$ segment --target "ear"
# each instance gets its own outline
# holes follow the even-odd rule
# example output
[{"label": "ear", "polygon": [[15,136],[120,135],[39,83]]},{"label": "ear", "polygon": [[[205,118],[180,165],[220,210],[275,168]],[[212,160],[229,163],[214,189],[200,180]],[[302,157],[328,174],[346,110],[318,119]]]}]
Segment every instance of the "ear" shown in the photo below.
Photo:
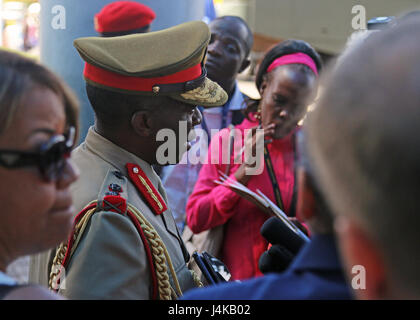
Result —
[{"label": "ear", "polygon": [[250,65],[251,61],[249,58],[246,58],[243,62],[238,72],[239,73],[241,73]]},{"label": "ear", "polygon": [[296,206],[297,213],[297,217],[302,221],[306,221],[310,220],[313,216],[316,209],[315,199],[308,177],[303,167],[298,167],[297,172],[297,182],[298,186],[297,197],[297,208]]},{"label": "ear", "polygon": [[131,125],[134,131],[140,136],[148,137],[152,134],[153,124],[153,120],[150,112],[148,111],[136,111],[132,116],[131,121]]},{"label": "ear", "polygon": [[339,244],[341,256],[342,256],[349,284],[353,289],[356,298],[364,300],[373,300],[384,299],[388,297],[388,288],[389,284],[386,279],[385,274],[385,268],[382,256],[376,244],[362,228],[356,223],[348,218],[340,216],[336,218],[335,227]]}]

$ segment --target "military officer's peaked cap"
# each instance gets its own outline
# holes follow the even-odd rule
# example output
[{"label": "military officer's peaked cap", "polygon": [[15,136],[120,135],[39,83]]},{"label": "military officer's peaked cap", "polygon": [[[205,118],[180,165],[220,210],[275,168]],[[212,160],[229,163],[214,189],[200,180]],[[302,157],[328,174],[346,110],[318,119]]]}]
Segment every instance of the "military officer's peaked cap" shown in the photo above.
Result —
[{"label": "military officer's peaked cap", "polygon": [[210,34],[209,27],[202,21],[192,21],[164,30],[141,34],[136,34],[110,38],[92,37],[75,39],[74,44],[85,63],[84,76],[88,84],[109,90],[131,94],[163,96],[168,96],[174,99],[191,104],[209,107],[219,106],[225,104],[228,98],[226,92],[217,84],[206,77],[207,73],[204,65]]}]

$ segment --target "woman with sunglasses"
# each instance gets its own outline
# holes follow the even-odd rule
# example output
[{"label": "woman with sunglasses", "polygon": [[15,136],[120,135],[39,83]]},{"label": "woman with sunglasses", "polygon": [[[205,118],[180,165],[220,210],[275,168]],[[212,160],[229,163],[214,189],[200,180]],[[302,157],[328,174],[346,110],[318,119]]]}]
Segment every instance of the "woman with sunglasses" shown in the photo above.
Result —
[{"label": "woman with sunglasses", "polygon": [[[246,130],[257,128],[263,129],[264,144],[262,148],[264,155],[256,156],[261,158],[260,164],[264,165],[262,170],[258,170],[255,163],[251,164],[245,159],[239,164],[237,150],[243,150],[244,144],[255,145],[260,138],[254,134],[246,139],[239,139],[240,145],[237,149],[237,141],[235,137],[233,151],[227,165],[214,163],[215,157],[212,150],[223,150],[223,147],[215,149],[213,144],[224,145],[230,134],[228,128],[214,136],[209,147],[208,164],[203,165],[197,182],[187,204],[186,213],[188,226],[195,234],[221,225],[225,226],[222,247],[219,256],[229,269],[233,280],[239,280],[261,275],[258,265],[260,256],[267,248],[268,242],[260,235],[260,228],[269,216],[251,203],[223,185],[217,185],[214,181],[219,180],[220,172],[226,172],[233,179],[245,185],[254,192],[259,189],[290,217],[294,217],[295,187],[295,152],[294,139],[298,124],[305,114],[309,100],[314,98],[317,77],[321,66],[321,60],[317,52],[306,42],[298,40],[289,40],[278,44],[266,53],[259,67],[256,77],[256,85],[262,99],[249,102],[246,112],[247,116],[245,120],[234,128],[242,133],[243,138],[246,134]],[[226,156],[219,151],[219,163]],[[251,170],[253,165],[256,170]]]},{"label": "woman with sunglasses", "polygon": [[67,237],[72,226],[73,208],[69,187],[78,178],[78,171],[71,163],[69,157],[77,135],[78,104],[74,96],[60,79],[44,67],[33,61],[13,53],[0,50],[0,201],[1,205],[0,220],[0,299],[52,299],[59,298],[46,289],[36,286],[18,286],[14,280],[5,274],[7,266],[18,257],[37,253],[55,246]]}]

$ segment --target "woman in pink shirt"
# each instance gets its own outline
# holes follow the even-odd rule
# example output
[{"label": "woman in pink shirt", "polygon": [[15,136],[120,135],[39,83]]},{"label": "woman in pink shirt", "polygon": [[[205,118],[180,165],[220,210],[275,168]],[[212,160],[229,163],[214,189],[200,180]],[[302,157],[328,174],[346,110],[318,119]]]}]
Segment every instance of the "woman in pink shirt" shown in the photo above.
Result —
[{"label": "woman in pink shirt", "polygon": [[[254,192],[258,188],[290,216],[294,216],[295,176],[295,157],[294,138],[299,122],[305,114],[309,99],[315,97],[316,79],[321,66],[321,59],[314,49],[304,41],[296,40],[288,40],[278,44],[268,51],[260,64],[256,78],[256,84],[262,99],[250,101],[246,110],[247,117],[240,125],[235,126],[236,132],[241,132],[242,139],[235,139],[233,151],[228,161],[222,161],[226,154],[221,147],[229,141],[230,129],[225,129],[213,137],[209,148],[208,163],[203,165],[194,189],[187,204],[186,213],[188,226],[195,234],[225,224],[224,237],[220,257],[229,269],[233,280],[244,279],[261,275],[258,265],[259,257],[267,248],[268,242],[260,235],[260,228],[269,216],[260,210],[253,204],[225,186],[216,184],[214,181],[219,179],[219,171],[226,172],[229,176],[245,185]],[[252,166],[246,161],[238,161],[238,150],[242,149],[248,129],[259,127],[264,130],[265,148],[264,156],[261,155],[263,170],[249,170]],[[220,150],[217,155],[214,150]]]}]

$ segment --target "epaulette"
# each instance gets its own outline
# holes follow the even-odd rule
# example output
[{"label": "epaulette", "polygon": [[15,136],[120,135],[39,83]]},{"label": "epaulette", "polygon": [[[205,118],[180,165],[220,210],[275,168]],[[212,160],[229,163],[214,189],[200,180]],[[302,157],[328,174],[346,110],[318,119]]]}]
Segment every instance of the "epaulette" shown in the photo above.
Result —
[{"label": "epaulette", "polygon": [[[143,243],[147,260],[151,273],[151,299],[170,299],[182,294],[170,257],[165,246],[158,233],[137,208],[131,205],[127,201],[127,188],[128,180],[121,172],[110,169],[105,178],[99,193],[97,200],[91,202],[75,217],[72,231],[67,242],[60,245],[54,258],[49,280],[49,288],[56,291],[60,287],[61,271],[67,267],[81,239],[90,219],[95,213],[104,211],[113,212],[126,216],[133,224],[137,231]],[[166,209],[165,204],[149,180],[144,179],[144,181],[150,183],[149,187],[144,186],[150,194],[148,197],[155,198],[151,195],[154,191],[158,202],[161,201],[163,213]],[[177,293],[171,288],[167,266],[167,262],[177,289]],[[141,180],[141,173],[138,178]]]},{"label": "epaulette", "polygon": [[161,196],[147,176],[142,169],[137,164],[127,163],[126,166],[130,180],[134,184],[138,191],[142,194],[154,213],[158,216],[167,210],[167,206]]},{"label": "epaulette", "polygon": [[97,207],[97,211],[111,211],[119,213],[124,215],[127,211],[127,179],[121,172],[114,169],[110,169],[107,174],[101,187],[98,196]]}]

